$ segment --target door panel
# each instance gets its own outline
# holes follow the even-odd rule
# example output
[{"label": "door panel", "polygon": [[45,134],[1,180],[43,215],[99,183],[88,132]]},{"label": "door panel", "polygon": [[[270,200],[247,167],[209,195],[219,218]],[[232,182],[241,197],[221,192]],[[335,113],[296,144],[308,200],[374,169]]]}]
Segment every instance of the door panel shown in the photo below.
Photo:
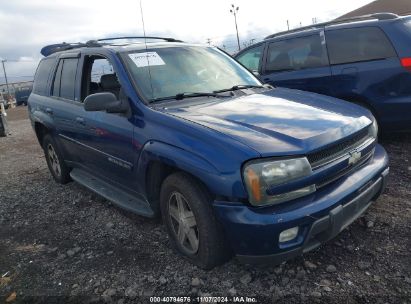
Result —
[{"label": "door panel", "polygon": [[263,76],[263,81],[272,85],[294,89],[296,89],[314,92],[327,95],[330,95],[329,85],[331,72],[329,67],[320,67],[318,68],[313,68],[304,70],[273,73]]},{"label": "door panel", "polygon": [[80,146],[76,143],[84,136],[86,131],[83,126],[76,123],[75,118],[84,112],[83,107],[79,103],[75,101],[75,83],[79,58],[65,58],[59,60],[55,75],[54,75],[52,83],[52,95],[49,99],[52,106],[50,106],[51,113],[48,115],[53,115],[57,133],[57,139],[61,144],[66,160],[72,161],[77,163],[81,163],[81,159],[82,151]]},{"label": "door panel", "polygon": [[[84,137],[81,138],[81,145],[85,150],[82,156],[82,165],[91,173],[111,182],[116,183],[120,186],[137,191],[135,186],[136,180],[134,173],[134,167],[135,154],[133,150],[133,131],[134,127],[131,121],[123,114],[108,113],[104,111],[84,111],[75,118],[77,124],[82,126],[85,130]],[[88,95],[101,92],[110,92],[120,99],[126,99],[116,76],[115,69],[108,59],[100,55],[87,55],[83,57],[82,79],[81,90],[84,100]]]},{"label": "door panel", "polygon": [[325,94],[329,94],[329,84],[331,72],[328,62],[325,40],[323,32],[316,32],[309,35],[287,39],[278,40],[270,43],[266,54],[264,70],[262,78],[264,82],[274,85],[295,89],[305,90]]},{"label": "door panel", "polygon": [[85,146],[88,152],[83,155],[84,164],[93,174],[97,174],[103,177],[120,183],[129,188],[134,188],[135,179],[133,175],[134,155],[132,143],[133,135],[133,124],[125,117],[118,114],[112,114],[99,111],[97,112],[85,112],[83,119],[85,127],[88,130],[86,138],[82,139],[82,142]]},{"label": "door panel", "polygon": [[327,42],[333,78],[332,95],[336,97],[353,101],[365,102],[378,116],[380,122],[406,121],[407,109],[404,105],[404,98],[409,98],[411,91],[410,81],[404,76],[409,76],[401,66],[399,59],[390,41],[381,28],[374,26],[363,26],[365,27],[348,28],[326,31]]}]

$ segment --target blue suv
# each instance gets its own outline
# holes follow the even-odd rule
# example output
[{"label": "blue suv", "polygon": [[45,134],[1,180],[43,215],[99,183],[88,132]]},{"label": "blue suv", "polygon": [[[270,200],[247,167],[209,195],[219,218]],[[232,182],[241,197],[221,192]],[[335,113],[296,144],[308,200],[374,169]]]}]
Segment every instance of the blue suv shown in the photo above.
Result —
[{"label": "blue suv", "polygon": [[378,120],[382,131],[396,131],[411,130],[411,16],[403,17],[387,13],[380,13],[371,15],[333,21],[301,28],[268,36],[265,40],[242,51],[235,56],[238,61],[255,73],[259,74],[262,81],[268,84],[314,92],[340,98],[364,106],[370,110]]},{"label": "blue suv", "polygon": [[387,152],[377,143],[377,124],[371,113],[362,107],[317,94],[264,85],[250,72],[225,53],[213,47],[188,44],[169,38],[146,38],[147,43],[139,43],[140,39],[91,41],[87,43],[54,45],[43,48],[42,54],[47,56],[39,63],[28,105],[31,122],[40,144],[44,150],[48,167],[55,180],[63,184],[73,180],[106,198],[121,207],[147,217],[161,216],[176,250],[196,265],[207,270],[224,262],[234,254],[244,262],[264,262],[279,263],[317,247],[335,236],[364,212],[383,190],[388,172]]}]

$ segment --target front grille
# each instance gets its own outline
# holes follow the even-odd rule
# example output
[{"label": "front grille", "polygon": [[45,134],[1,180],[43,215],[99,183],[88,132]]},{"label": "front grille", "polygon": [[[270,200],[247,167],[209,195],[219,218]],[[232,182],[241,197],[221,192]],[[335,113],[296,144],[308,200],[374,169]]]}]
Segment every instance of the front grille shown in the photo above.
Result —
[{"label": "front grille", "polygon": [[356,147],[362,144],[369,137],[368,132],[368,128],[365,128],[353,136],[348,139],[338,143],[320,151],[309,154],[307,157],[313,169],[314,169],[337,158],[343,154]]},{"label": "front grille", "polygon": [[352,166],[349,165],[344,169],[338,172],[333,175],[329,176],[323,180],[319,183],[316,184],[317,189],[321,188],[329,184],[346,175],[362,166],[368,162],[373,155],[374,153],[374,148],[366,154],[362,156],[362,157],[358,163]]}]

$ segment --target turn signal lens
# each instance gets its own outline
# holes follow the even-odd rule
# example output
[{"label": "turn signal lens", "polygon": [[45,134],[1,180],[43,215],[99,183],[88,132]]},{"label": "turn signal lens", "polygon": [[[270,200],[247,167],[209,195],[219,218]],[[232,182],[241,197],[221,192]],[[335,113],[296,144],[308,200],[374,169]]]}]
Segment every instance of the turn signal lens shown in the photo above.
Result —
[{"label": "turn signal lens", "polygon": [[261,197],[260,184],[259,178],[257,174],[250,168],[249,167],[246,171],[246,177],[248,181],[248,185],[250,186],[253,197],[256,202],[257,202],[261,201]]}]

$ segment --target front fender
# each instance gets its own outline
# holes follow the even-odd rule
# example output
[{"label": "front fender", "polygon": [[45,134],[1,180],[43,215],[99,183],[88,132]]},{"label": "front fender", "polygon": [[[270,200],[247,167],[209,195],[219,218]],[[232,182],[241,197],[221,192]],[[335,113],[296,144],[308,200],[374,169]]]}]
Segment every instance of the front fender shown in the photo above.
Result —
[{"label": "front fender", "polygon": [[147,168],[150,162],[155,161],[162,163],[188,173],[194,176],[203,182],[212,193],[217,196],[223,196],[233,198],[246,198],[247,195],[242,182],[240,173],[241,165],[239,164],[238,169],[232,172],[226,173],[219,172],[215,166],[203,158],[197,155],[175,146],[163,142],[155,141],[149,141],[144,145],[139,158],[137,166],[137,174],[143,189],[146,189],[145,185]]}]

